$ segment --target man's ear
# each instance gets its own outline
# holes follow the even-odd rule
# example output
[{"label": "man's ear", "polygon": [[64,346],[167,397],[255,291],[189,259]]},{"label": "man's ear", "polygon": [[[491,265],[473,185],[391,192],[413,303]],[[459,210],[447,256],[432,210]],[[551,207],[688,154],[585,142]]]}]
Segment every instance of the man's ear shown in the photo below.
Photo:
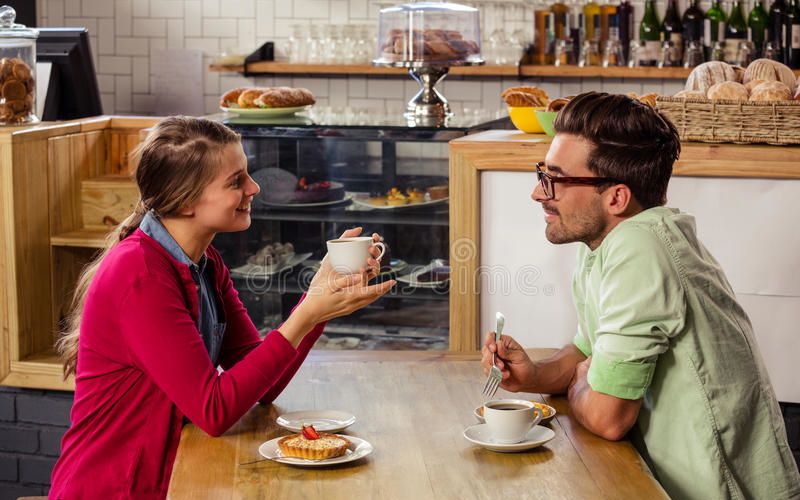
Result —
[{"label": "man's ear", "polygon": [[617,184],[604,191],[604,197],[608,213],[615,216],[623,216],[636,206],[637,203],[629,187],[624,184]]}]

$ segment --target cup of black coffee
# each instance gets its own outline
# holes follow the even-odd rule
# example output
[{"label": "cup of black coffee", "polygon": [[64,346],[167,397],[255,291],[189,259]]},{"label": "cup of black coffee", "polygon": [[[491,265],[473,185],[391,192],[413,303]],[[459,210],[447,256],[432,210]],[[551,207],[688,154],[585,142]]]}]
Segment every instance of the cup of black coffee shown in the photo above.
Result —
[{"label": "cup of black coffee", "polygon": [[530,429],[541,421],[543,414],[542,410],[530,401],[519,399],[497,399],[485,403],[483,415],[491,437],[494,442],[502,444],[512,444],[522,442]]}]

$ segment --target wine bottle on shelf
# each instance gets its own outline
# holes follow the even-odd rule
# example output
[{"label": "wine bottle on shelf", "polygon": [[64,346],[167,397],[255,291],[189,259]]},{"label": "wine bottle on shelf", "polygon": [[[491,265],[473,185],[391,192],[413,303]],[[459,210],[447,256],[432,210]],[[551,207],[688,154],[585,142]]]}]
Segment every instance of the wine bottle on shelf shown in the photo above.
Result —
[{"label": "wine bottle on shelf", "polygon": [[774,0],[769,10],[768,37],[768,41],[772,42],[773,47],[778,50],[776,57],[778,61],[783,61],[784,53],[783,49],[784,41],[784,16],[786,15],[787,5],[784,0]]},{"label": "wine bottle on shelf", "polygon": [[577,62],[580,55],[580,48],[585,37],[584,24],[584,13],[576,13],[574,12],[570,15],[572,19],[570,25],[570,36],[572,43],[572,61]]},{"label": "wine bottle on shelf", "polygon": [[535,32],[534,45],[533,64],[539,65],[543,65],[547,64],[547,47],[548,39],[547,35],[548,25],[548,19],[550,16],[550,11],[546,8],[538,7],[534,12],[534,28]]},{"label": "wine bottle on shelf", "polygon": [[655,0],[646,0],[645,7],[645,12],[640,24],[639,37],[643,43],[642,54],[637,54],[640,66],[655,66],[658,64],[661,42],[660,30],[661,26],[656,9]]},{"label": "wine bottle on shelf", "polygon": [[706,52],[706,59],[711,61],[712,51],[717,41],[724,41],[726,17],[724,12],[720,6],[719,0],[713,0],[711,7],[705,14],[704,23],[704,44]]},{"label": "wine bottle on shelf", "polygon": [[[610,33],[611,25],[610,20],[617,15],[618,6],[610,2],[613,0],[606,0],[601,6],[600,19],[601,47],[605,47],[605,43],[610,37]],[[618,21],[617,26],[618,28]]]},{"label": "wine bottle on shelf", "polygon": [[735,64],[737,60],[737,55],[740,42],[747,40],[748,29],[741,7],[740,0],[733,0],[731,11],[725,29],[725,61],[731,64]]},{"label": "wine bottle on shelf", "polygon": [[601,10],[599,5],[594,0],[590,0],[583,6],[583,12],[586,25],[585,26],[586,39],[590,40],[594,39],[594,17],[600,17]]},{"label": "wine bottle on shelf", "polygon": [[634,36],[633,32],[634,28],[633,15],[633,7],[628,0],[622,0],[617,10],[620,44],[621,44],[624,57],[626,64],[630,59],[630,42]]},{"label": "wine bottle on shelf", "polygon": [[608,38],[603,47],[603,67],[621,66],[625,64],[624,57],[621,49],[619,37],[618,16],[616,13],[608,18],[609,25]]},{"label": "wine bottle on shelf", "polygon": [[703,41],[703,33],[704,15],[699,5],[699,0],[694,0],[684,12],[682,17],[683,33],[683,38],[687,43],[693,41]]},{"label": "wine bottle on shelf", "polygon": [[756,50],[755,58],[760,58],[763,53],[765,40],[768,40],[768,13],[764,8],[761,0],[755,0],[753,8],[749,14],[748,19],[748,39],[753,42]]},{"label": "wine bottle on shelf", "polygon": [[683,56],[683,25],[678,13],[677,0],[669,0],[665,16],[661,28],[662,40],[667,41],[671,41],[676,49],[673,55],[674,59],[670,63],[675,66],[680,66]]},{"label": "wine bottle on shelf", "polygon": [[563,39],[565,35],[566,18],[569,13],[569,7],[561,1],[559,1],[551,5],[550,10],[554,18],[554,26],[555,30],[554,35],[555,39]]},{"label": "wine bottle on shelf", "polygon": [[785,29],[784,58],[784,63],[791,68],[796,69],[800,68],[800,0],[792,0],[786,11],[784,29]]}]

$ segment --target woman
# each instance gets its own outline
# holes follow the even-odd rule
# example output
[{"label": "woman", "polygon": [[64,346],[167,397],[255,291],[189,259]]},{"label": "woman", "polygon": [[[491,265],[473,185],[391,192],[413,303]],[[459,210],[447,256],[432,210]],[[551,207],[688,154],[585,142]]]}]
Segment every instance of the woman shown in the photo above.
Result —
[{"label": "woman", "polygon": [[[71,427],[63,437],[61,455],[52,474],[51,498],[165,498],[184,418],[213,436],[221,435],[258,401],[269,404],[285,388],[322,332],[327,320],[348,314],[376,300],[394,286],[394,280],[367,287],[366,281],[377,273],[376,247],[363,273],[347,276],[335,275],[326,259],[307,292],[285,322],[262,341],[236,293],[219,253],[210,245],[216,233],[246,230],[250,225],[250,204],[260,188],[249,176],[239,135],[219,123],[203,119],[171,117],[158,123],[136,152],[136,180],[142,198],[134,213],[109,237],[110,246],[85,270],[76,287],[72,314],[58,348],[65,360],[65,375],[76,374],[75,398],[71,416]],[[343,236],[359,236],[361,228],[346,231]]]}]

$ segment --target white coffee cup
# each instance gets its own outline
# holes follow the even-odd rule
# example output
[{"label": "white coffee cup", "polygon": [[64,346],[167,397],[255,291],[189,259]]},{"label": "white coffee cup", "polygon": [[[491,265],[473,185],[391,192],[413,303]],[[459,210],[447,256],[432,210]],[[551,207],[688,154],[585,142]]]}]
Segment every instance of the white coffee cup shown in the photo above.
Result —
[{"label": "white coffee cup", "polygon": [[[365,236],[363,237],[357,237],[343,238],[327,241],[328,256],[333,269],[337,272],[343,274],[352,274],[367,266],[367,261],[370,256],[369,250],[373,242],[372,237]],[[385,245],[380,242],[375,242],[374,245],[380,248],[381,252],[376,260],[380,261],[385,252]]]},{"label": "white coffee cup", "polygon": [[544,413],[530,401],[519,399],[497,399],[485,403],[483,415],[493,441],[500,444],[512,444],[522,442],[531,428],[540,422]]}]

